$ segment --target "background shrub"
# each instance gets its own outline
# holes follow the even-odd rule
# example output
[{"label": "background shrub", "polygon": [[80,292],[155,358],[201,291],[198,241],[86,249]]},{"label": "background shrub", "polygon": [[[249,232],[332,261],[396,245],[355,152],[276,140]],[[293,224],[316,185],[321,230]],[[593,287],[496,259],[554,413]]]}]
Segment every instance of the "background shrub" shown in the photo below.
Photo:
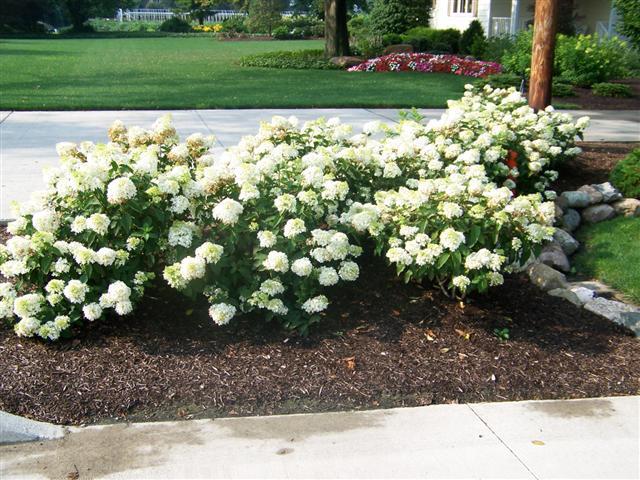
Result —
[{"label": "background shrub", "polygon": [[592,86],[592,91],[594,95],[608,97],[616,97],[621,98],[634,96],[631,87],[627,85],[615,83],[597,83]]},{"label": "background shrub", "polygon": [[640,198],[640,149],[635,149],[626,157],[615,166],[610,175],[611,183],[622,192],[625,197]]},{"label": "background shrub", "polygon": [[241,57],[240,64],[243,66],[284,69],[338,69],[341,68],[331,63],[325,58],[323,50],[301,50],[297,51],[283,51],[269,52]]},{"label": "background shrub", "polygon": [[569,84],[556,82],[554,81],[552,85],[552,96],[557,97],[565,97],[576,96],[572,86]]},{"label": "background shrub", "polygon": [[434,29],[427,27],[416,27],[407,31],[402,37],[403,42],[411,44],[417,52],[449,53],[458,54],[461,34],[457,29]]},{"label": "background shrub", "polygon": [[231,35],[235,35],[248,32],[248,28],[246,24],[246,17],[242,16],[236,16],[225,19],[222,23],[222,32]]},{"label": "background shrub", "polygon": [[614,5],[620,17],[620,20],[616,26],[619,32],[629,38],[629,39],[636,48],[640,48],[640,0],[615,0]]},{"label": "background shrub", "polygon": [[429,19],[429,12],[431,5],[431,0],[375,0],[370,14],[372,27],[373,31],[380,35],[391,33],[401,34],[414,27],[424,25],[428,25]]},{"label": "background shrub", "polygon": [[481,23],[477,20],[473,20],[468,27],[463,33],[460,39],[460,44],[459,51],[463,54],[470,54],[478,58],[482,57],[486,48],[486,40],[484,31]]},{"label": "background shrub", "polygon": [[193,31],[190,23],[176,16],[174,16],[166,20],[160,25],[159,30],[165,32],[185,33]]},{"label": "background shrub", "polygon": [[485,42],[485,50],[481,58],[486,61],[490,61],[502,64],[503,57],[508,50],[513,46],[514,41],[512,37],[508,35],[504,35],[502,36],[496,36],[487,38]]},{"label": "background shrub", "polygon": [[504,73],[502,74],[490,75],[483,79],[481,79],[475,84],[481,87],[486,85],[490,85],[494,88],[505,88],[514,87],[518,89],[520,88],[522,77],[518,75],[509,73]]}]

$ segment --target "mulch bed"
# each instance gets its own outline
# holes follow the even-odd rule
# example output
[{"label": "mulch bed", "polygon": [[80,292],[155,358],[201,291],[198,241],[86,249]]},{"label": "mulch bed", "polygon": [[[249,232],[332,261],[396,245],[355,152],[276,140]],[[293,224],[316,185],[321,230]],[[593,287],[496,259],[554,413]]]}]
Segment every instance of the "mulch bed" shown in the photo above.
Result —
[{"label": "mulch bed", "polygon": [[640,110],[640,78],[633,78],[631,79],[618,80],[611,83],[619,83],[628,85],[632,88],[633,96],[628,98],[623,98],[605,97],[593,95],[592,90],[587,88],[574,87],[575,96],[567,97],[553,97],[553,105],[565,105],[572,104],[577,106],[575,108],[591,110]]},{"label": "mulch bed", "polygon": [[[628,330],[560,299],[545,295],[521,276],[508,277],[504,286],[460,304],[432,288],[400,282],[379,258],[365,260],[360,282],[332,293],[333,304],[320,326],[305,338],[286,334],[255,316],[242,318],[223,328],[212,325],[204,303],[194,304],[161,284],[132,316],[86,325],[74,339],[52,344],[16,337],[8,325],[0,326],[0,409],[40,420],[74,424],[130,420],[151,420],[359,409],[444,403],[567,398],[638,394],[640,390],[640,343]],[[597,162],[615,147],[607,143],[601,156],[581,155],[582,168]],[[593,174],[588,183],[600,181],[600,169],[589,167]],[[510,338],[502,341],[494,332],[507,328]]]}]

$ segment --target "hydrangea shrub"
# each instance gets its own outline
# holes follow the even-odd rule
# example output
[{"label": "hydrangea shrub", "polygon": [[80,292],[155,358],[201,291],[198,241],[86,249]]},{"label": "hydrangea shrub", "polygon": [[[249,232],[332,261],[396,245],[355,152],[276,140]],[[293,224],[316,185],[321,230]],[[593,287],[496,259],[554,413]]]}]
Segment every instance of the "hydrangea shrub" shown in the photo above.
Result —
[{"label": "hydrangea shrub", "polygon": [[46,172],[47,189],[15,209],[16,219],[8,227],[13,236],[0,250],[0,272],[10,281],[0,284],[0,316],[14,321],[16,334],[54,340],[69,333],[73,325],[131,312],[157,274],[172,287],[191,296],[203,295],[209,300],[211,320],[221,326],[243,312],[260,311],[291,329],[306,331],[329,305],[330,286],[358,280],[362,245],[373,245],[406,281],[429,279],[453,294],[462,295],[502,284],[503,273],[526,259],[553,233],[553,193],[545,190],[555,177],[554,165],[579,151],[573,142],[587,124],[551,110],[534,113],[515,90],[469,89],[461,100],[452,102],[442,119],[424,124],[406,120],[393,127],[371,121],[359,134],[336,119],[305,122],[277,117],[218,156],[209,152],[214,140],[195,133],[182,144],[166,116],[148,130],[116,124],[109,130],[109,144],[59,144],[60,167]]}]

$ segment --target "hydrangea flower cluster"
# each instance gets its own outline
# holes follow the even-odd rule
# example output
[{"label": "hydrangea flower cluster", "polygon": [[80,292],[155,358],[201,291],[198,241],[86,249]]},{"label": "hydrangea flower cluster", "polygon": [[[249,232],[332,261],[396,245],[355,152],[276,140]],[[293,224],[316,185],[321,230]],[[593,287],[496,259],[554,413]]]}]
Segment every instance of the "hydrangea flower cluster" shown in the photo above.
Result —
[{"label": "hydrangea flower cluster", "polygon": [[393,53],[371,59],[348,69],[349,72],[383,72],[414,71],[426,73],[449,73],[479,78],[494,74],[498,74],[503,70],[499,63],[482,61],[448,54],[437,55],[428,53]]},{"label": "hydrangea flower cluster", "polygon": [[211,305],[209,313],[214,323],[222,326],[243,312],[258,311],[291,329],[306,330],[328,308],[331,288],[344,282],[358,281],[363,245],[375,243],[375,253],[383,255],[407,281],[429,279],[451,293],[462,294],[502,284],[503,273],[524,260],[553,234],[553,203],[544,200],[552,166],[577,152],[573,142],[587,123],[550,111],[533,113],[516,91],[487,89],[480,92],[471,89],[438,120],[425,125],[408,120],[392,127],[371,122],[359,133],[336,119],[299,123],[297,119],[277,117],[218,156],[209,152],[214,140],[195,133],[181,144],[167,116],[162,118],[149,130],[115,123],[109,131],[110,142],[101,146],[90,143],[58,145],[61,166],[46,173],[47,189],[16,209],[16,219],[8,227],[13,236],[0,250],[0,272],[10,281],[0,284],[0,317],[16,319],[16,334],[54,340],[69,333],[73,324],[99,320],[108,314],[129,315],[157,273],[172,287],[191,295],[204,295]]}]

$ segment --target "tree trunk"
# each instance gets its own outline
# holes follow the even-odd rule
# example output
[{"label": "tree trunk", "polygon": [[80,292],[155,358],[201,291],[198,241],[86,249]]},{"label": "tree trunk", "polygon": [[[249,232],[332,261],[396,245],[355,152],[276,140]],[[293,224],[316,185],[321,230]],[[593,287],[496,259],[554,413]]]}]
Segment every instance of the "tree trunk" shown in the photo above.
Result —
[{"label": "tree trunk", "polygon": [[558,0],[537,0],[535,5],[534,30],[529,97],[529,105],[537,111],[546,108],[551,102],[552,83],[554,56],[555,40],[557,26],[558,8]]},{"label": "tree trunk", "polygon": [[346,0],[325,0],[324,4],[325,12],[325,56],[329,58],[332,57],[349,55],[349,40],[347,26],[347,7]]}]

